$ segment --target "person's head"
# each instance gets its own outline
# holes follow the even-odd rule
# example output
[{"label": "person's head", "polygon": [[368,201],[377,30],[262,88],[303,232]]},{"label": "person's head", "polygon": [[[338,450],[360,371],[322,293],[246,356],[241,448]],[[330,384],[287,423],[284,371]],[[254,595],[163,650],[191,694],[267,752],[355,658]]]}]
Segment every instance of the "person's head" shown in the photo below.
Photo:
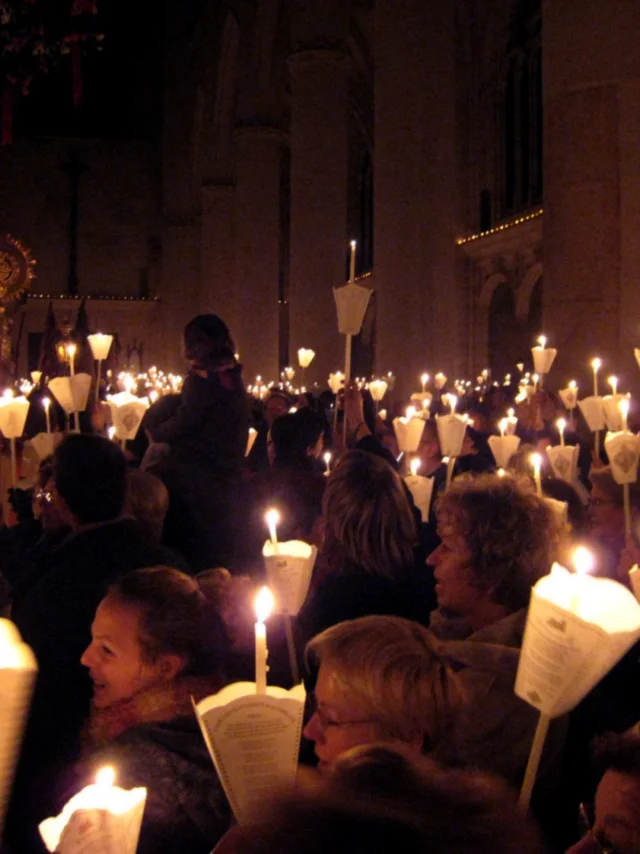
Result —
[{"label": "person's head", "polygon": [[309,408],[302,408],[293,413],[288,413],[276,419],[271,428],[269,439],[269,451],[271,464],[277,468],[296,468],[305,467],[311,459],[315,459],[321,454],[323,443],[324,421]]},{"label": "person's head", "polygon": [[268,428],[272,427],[276,419],[288,413],[291,407],[291,403],[286,393],[277,391],[272,391],[266,399],[264,405],[264,418]]},{"label": "person's head", "polygon": [[583,838],[570,849],[566,854],[600,854],[607,851],[613,851],[617,854],[636,854],[640,849],[640,735],[637,730],[623,734],[611,733],[598,740],[596,744],[594,757],[603,774],[596,791],[595,803],[581,808],[581,816],[585,825]]},{"label": "person's head", "polygon": [[584,533],[587,527],[587,510],[574,486],[561,478],[553,477],[547,477],[543,482],[542,486],[544,495],[558,501],[565,502],[567,506],[567,514],[572,533],[577,536]]},{"label": "person's head", "polygon": [[129,515],[134,518],[145,540],[151,543],[159,543],[162,536],[164,520],[169,506],[169,493],[163,482],[153,474],[135,469],[130,469],[127,473],[127,491],[124,510]]},{"label": "person's head", "polygon": [[307,644],[306,656],[320,667],[315,691],[316,711],[305,728],[304,735],[313,741],[321,769],[327,769],[345,750],[359,745],[383,742],[402,745],[416,753],[427,752],[436,756],[449,755],[448,735],[459,693],[456,677],[440,658],[436,644],[429,632],[419,624],[401,618],[388,616],[370,616],[339,623],[318,635]]},{"label": "person's head", "polygon": [[372,575],[394,578],[413,563],[413,550],[417,535],[415,522],[404,485],[400,477],[386,461],[375,455],[359,451],[350,451],[341,456],[329,477],[324,494],[322,507],[325,530],[324,551],[331,565],[343,567],[347,565],[356,566]]},{"label": "person's head", "polygon": [[[258,804],[255,814],[232,831],[219,845],[219,854],[327,854],[353,854],[362,850],[372,854],[386,854],[397,851],[403,854],[505,854],[533,854],[542,850],[536,829],[517,807],[513,793],[500,781],[482,773],[446,769],[427,759],[403,756],[383,747],[372,747],[353,759],[350,770],[337,768],[331,778],[312,788],[298,787],[292,791],[272,793],[268,799]],[[353,761],[366,764],[369,775],[361,769],[354,775]]]},{"label": "person's head", "polygon": [[77,527],[88,524],[115,520],[122,514],[127,486],[125,457],[117,444],[99,436],[90,434],[71,434],[62,441],[55,451],[53,461],[53,500],[65,523]]},{"label": "person's head", "polygon": [[531,587],[550,570],[559,541],[560,527],[552,509],[533,492],[528,482],[508,476],[485,475],[458,478],[439,500],[436,507],[440,544],[428,558],[428,563],[435,568],[436,592],[439,606],[466,618],[475,630],[529,605]]},{"label": "person's head", "polygon": [[435,466],[440,464],[442,457],[436,422],[432,419],[426,419],[417,453],[422,463],[428,470],[432,470]]},{"label": "person's head", "polygon": [[60,512],[58,504],[54,501],[53,488],[53,457],[46,457],[39,465],[37,480],[33,495],[32,504],[34,517],[40,521],[43,531],[50,533],[67,528],[67,523]]},{"label": "person's head", "polygon": [[98,607],[91,629],[92,640],[81,659],[93,682],[93,704],[96,709],[106,708],[162,683],[169,683],[179,675],[205,673],[216,669],[216,645],[221,639],[220,624],[207,606],[207,601],[197,582],[186,574],[168,567],[154,567],[137,570],[122,576],[112,585]]},{"label": "person's head", "polygon": [[184,354],[186,359],[196,367],[202,369],[214,369],[229,364],[235,363],[235,347],[228,328],[224,322],[215,314],[202,314],[195,317],[185,326],[183,335],[184,339]]}]

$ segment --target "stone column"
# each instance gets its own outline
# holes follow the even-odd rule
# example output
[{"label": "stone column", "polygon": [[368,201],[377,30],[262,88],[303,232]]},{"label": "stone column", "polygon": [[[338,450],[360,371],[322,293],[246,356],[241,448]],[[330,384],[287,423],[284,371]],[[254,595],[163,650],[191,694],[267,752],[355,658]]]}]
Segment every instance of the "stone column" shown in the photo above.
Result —
[{"label": "stone column", "polygon": [[466,355],[460,339],[459,302],[456,290],[455,65],[453,3],[426,3],[422,0],[375,0],[374,54],[375,72],[374,279],[378,295],[377,372],[393,371],[404,383],[400,391],[416,390],[419,376],[425,369],[455,375]]},{"label": "stone column", "polygon": [[325,384],[329,372],[344,366],[343,338],[338,333],[332,287],[345,284],[348,246],[347,223],[347,130],[348,108],[347,60],[341,50],[328,48],[295,52],[290,59],[291,107],[290,141],[291,163],[290,290],[290,362],[297,367],[297,350],[301,347],[312,348],[317,354],[307,373],[307,379]]},{"label": "stone column", "polygon": [[222,317],[234,335],[237,325],[236,290],[232,285],[235,275],[235,186],[231,183],[204,184],[201,189],[202,223],[202,277],[200,301],[200,312],[205,313],[215,313]]},{"label": "stone column", "polygon": [[242,127],[237,133],[236,235],[235,248],[235,299],[237,315],[233,334],[245,368],[245,378],[248,383],[259,373],[266,380],[277,381],[279,374],[278,363],[279,309],[278,301],[280,268],[280,188],[283,135],[280,131],[266,127]]},{"label": "stone column", "polygon": [[560,3],[543,0],[544,121],[544,328],[560,351],[557,365],[572,374],[583,365],[583,382],[590,381],[589,360],[597,354],[604,359],[603,373],[624,371],[623,388],[637,376],[631,349],[640,343],[640,304],[638,285],[640,266],[640,148],[637,141],[640,136],[640,53],[637,48],[637,34],[640,29],[640,4],[615,0],[586,4],[571,0]]}]

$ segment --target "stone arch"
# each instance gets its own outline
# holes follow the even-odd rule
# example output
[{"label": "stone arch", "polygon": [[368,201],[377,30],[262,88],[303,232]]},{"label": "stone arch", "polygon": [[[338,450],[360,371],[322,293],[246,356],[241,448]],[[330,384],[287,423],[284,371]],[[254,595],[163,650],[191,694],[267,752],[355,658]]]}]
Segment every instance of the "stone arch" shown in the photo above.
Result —
[{"label": "stone arch", "polygon": [[527,271],[517,290],[516,301],[516,318],[520,321],[526,321],[528,317],[531,297],[536,286],[541,279],[543,274],[543,269],[542,262],[535,262]]},{"label": "stone arch", "polygon": [[480,309],[488,311],[494,293],[498,287],[507,282],[505,275],[501,273],[495,273],[486,278],[483,284],[478,303]]}]

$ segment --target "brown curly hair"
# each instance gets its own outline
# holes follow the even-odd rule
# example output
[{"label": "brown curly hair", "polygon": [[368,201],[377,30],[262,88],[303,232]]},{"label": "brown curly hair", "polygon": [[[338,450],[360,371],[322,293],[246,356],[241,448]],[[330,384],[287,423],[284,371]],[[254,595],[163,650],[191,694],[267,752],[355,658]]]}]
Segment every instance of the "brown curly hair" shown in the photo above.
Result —
[{"label": "brown curly hair", "polygon": [[458,478],[438,500],[436,510],[439,529],[447,528],[464,539],[469,555],[469,564],[475,586],[480,590],[489,592],[493,601],[513,612],[528,605],[531,589],[538,579],[548,574],[559,549],[561,530],[553,510],[535,494],[529,481],[511,476],[500,477],[495,475],[484,474]]}]

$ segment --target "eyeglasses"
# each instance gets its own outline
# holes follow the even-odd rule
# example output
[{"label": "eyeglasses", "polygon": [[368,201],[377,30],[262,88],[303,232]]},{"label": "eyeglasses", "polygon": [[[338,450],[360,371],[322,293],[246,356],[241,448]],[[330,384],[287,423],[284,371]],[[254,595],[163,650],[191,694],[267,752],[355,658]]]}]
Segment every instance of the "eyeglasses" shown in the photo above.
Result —
[{"label": "eyeglasses", "polygon": [[35,500],[41,501],[47,503],[51,503],[53,499],[53,495],[51,491],[40,489],[35,489],[34,496]]},{"label": "eyeglasses", "polygon": [[616,847],[600,834],[596,835],[594,831],[595,815],[594,805],[591,803],[581,803],[579,807],[579,828],[581,838],[587,836],[593,845],[593,854],[617,854]]},{"label": "eyeglasses", "polygon": [[342,727],[363,724],[377,723],[377,721],[370,719],[363,719],[343,721],[337,721],[329,718],[323,710],[317,707],[315,714],[317,720],[323,730],[325,730]]}]

